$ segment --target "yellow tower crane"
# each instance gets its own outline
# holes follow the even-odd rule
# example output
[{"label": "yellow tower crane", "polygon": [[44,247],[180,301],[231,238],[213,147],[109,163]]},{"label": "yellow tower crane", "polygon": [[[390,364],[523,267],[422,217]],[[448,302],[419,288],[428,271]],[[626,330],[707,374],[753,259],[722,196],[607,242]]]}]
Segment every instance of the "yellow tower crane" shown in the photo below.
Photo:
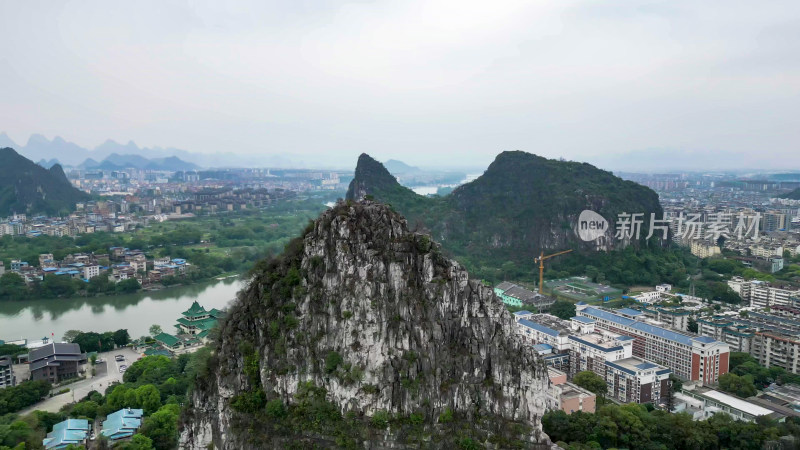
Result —
[{"label": "yellow tower crane", "polygon": [[534,261],[539,263],[539,288],[538,290],[540,294],[543,294],[543,280],[544,260],[549,259],[553,257],[568,253],[574,251],[571,249],[548,255],[544,255],[543,250],[538,258],[537,256]]}]

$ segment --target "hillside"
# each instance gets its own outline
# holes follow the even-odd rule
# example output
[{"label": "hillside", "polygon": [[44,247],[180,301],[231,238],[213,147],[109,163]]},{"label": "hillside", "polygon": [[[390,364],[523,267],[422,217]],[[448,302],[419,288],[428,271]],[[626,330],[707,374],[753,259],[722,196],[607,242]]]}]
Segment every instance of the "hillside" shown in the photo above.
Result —
[{"label": "hillside", "polygon": [[794,189],[794,190],[779,196],[777,197],[779,198],[796,200],[800,200],[800,188],[799,188]]},{"label": "hillside", "polygon": [[477,448],[490,441],[496,448],[551,448],[547,436],[540,430],[548,383],[546,367],[533,350],[514,336],[514,320],[492,290],[473,280],[459,264],[444,257],[429,236],[411,232],[405,220],[386,205],[368,202],[340,204],[324,213],[302,236],[288,245],[282,256],[256,266],[252,281],[232,307],[215,343],[215,353],[197,382],[182,428],[181,449],[325,448]]},{"label": "hillside", "polygon": [[[532,260],[539,252],[569,248],[580,250],[615,249],[623,245],[614,237],[617,215],[623,212],[641,212],[648,221],[651,211],[660,217],[662,212],[657,194],[648,188],[620,178],[585,163],[551,160],[519,151],[500,153],[482,176],[457,188],[451,194],[438,198],[423,197],[404,187],[378,162],[365,154],[360,156],[347,196],[351,200],[361,199],[368,195],[377,200],[390,204],[416,226],[430,230],[434,238],[442,242],[445,249],[471,268],[490,266],[496,268],[509,261],[524,267],[532,267]],[[610,224],[602,240],[583,242],[575,231],[579,214],[586,209],[600,213]],[[649,225],[645,224],[643,229],[646,236]]]},{"label": "hillside", "polygon": [[74,209],[75,203],[90,198],[87,194],[73,187],[59,164],[53,165],[50,169],[46,169],[20,155],[11,148],[1,148],[0,153],[0,217],[5,217],[15,212],[28,214],[37,213],[55,214],[66,210],[70,211]]}]

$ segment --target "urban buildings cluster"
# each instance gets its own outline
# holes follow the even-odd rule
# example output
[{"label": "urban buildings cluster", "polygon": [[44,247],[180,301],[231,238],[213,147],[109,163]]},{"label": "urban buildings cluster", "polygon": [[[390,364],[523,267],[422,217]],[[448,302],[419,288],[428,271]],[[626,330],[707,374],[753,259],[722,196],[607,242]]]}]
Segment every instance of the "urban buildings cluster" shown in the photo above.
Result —
[{"label": "urban buildings cluster", "polygon": [[[39,254],[38,265],[17,259],[12,259],[8,270],[19,275],[27,283],[38,281],[43,281],[46,276],[59,276],[87,281],[107,272],[110,281],[117,283],[129,279],[135,279],[142,285],[159,283],[163,277],[184,275],[190,265],[185,259],[165,257],[148,259],[143,251],[119,247],[111,247],[108,254],[82,253],[68,254],[62,261],[55,260],[53,254]],[[6,270],[4,263],[0,260],[0,277]]]}]

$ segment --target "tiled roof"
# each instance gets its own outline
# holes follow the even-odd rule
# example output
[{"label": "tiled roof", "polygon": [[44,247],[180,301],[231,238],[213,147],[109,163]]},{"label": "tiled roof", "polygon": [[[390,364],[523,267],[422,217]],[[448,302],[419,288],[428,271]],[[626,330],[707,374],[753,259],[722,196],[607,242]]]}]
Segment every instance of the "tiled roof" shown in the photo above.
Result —
[{"label": "tiled roof", "polygon": [[577,317],[572,317],[571,320],[575,320],[582,323],[592,323],[596,322],[592,319],[587,317],[581,316],[575,316]]},{"label": "tiled roof", "polygon": [[590,316],[606,320],[642,331],[646,333],[661,337],[668,340],[677,342],[688,346],[692,346],[692,337],[685,335],[666,329],[654,326],[646,323],[623,317],[607,311],[591,307],[587,307],[581,312]]},{"label": "tiled roof", "polygon": [[166,333],[161,333],[153,337],[155,340],[161,342],[166,345],[170,347],[174,346],[181,341],[176,337]]},{"label": "tiled roof", "polygon": [[541,332],[551,336],[557,336],[559,335],[558,331],[526,319],[521,319],[518,323],[524,326]]}]

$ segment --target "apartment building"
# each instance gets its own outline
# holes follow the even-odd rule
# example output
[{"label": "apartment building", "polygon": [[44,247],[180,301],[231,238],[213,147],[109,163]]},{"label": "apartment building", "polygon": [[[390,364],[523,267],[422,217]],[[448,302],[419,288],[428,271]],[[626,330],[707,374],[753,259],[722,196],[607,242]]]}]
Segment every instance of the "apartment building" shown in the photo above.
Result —
[{"label": "apartment building", "polygon": [[689,380],[698,380],[708,384],[717,382],[720,375],[727,373],[729,369],[730,345],[705,336],[695,337],[643,322],[643,313],[636,311],[629,312],[622,310],[613,312],[598,308],[580,305],[577,314],[594,320],[597,328],[633,338],[632,352],[634,356],[668,367],[679,377]]},{"label": "apartment building", "polygon": [[13,371],[13,361],[11,357],[6,355],[7,356],[0,356],[0,389],[8,387],[12,387],[16,385],[15,377]]},{"label": "apartment building", "polygon": [[755,329],[751,328],[748,324],[739,323],[731,318],[719,317],[697,318],[698,330],[698,334],[709,337],[718,341],[724,342],[728,344],[731,351],[751,353],[752,339],[755,335]]},{"label": "apartment building", "polygon": [[612,398],[625,403],[659,403],[669,392],[669,379],[670,369],[637,357],[630,357],[621,360],[605,362],[606,369],[605,378],[607,385],[607,395]]},{"label": "apartment building", "polygon": [[731,289],[738,293],[744,302],[749,303],[751,307],[766,308],[777,305],[784,306],[794,306],[793,298],[800,298],[800,291],[796,288],[788,286],[773,286],[766,282],[758,280],[746,280],[741,277],[733,277],[727,282]]},{"label": "apartment building", "polygon": [[692,254],[700,258],[706,258],[722,254],[718,245],[715,243],[704,241],[696,240],[692,240],[690,246],[690,250]]},{"label": "apartment building", "polygon": [[649,306],[640,308],[645,317],[666,327],[681,331],[688,331],[688,324],[692,314],[686,310],[678,308],[660,307],[651,307]]},{"label": "apartment building", "polygon": [[574,377],[578,372],[591,371],[604,378],[606,374],[606,362],[621,360],[632,356],[632,350],[633,338],[612,333],[607,332],[595,332],[578,336],[574,335],[569,336],[570,346],[570,377]]},{"label": "apartment building", "polygon": [[797,374],[800,367],[800,335],[793,333],[787,333],[779,331],[760,331],[755,333],[752,343],[752,348],[751,355],[759,361],[759,364],[765,367],[780,367],[789,372]]},{"label": "apartment building", "polygon": [[548,373],[550,380],[550,386],[548,390],[548,401],[551,409],[559,409],[568,414],[579,411],[589,413],[594,413],[596,408],[596,394],[567,381],[567,375],[562,371],[551,368],[548,368]]}]

